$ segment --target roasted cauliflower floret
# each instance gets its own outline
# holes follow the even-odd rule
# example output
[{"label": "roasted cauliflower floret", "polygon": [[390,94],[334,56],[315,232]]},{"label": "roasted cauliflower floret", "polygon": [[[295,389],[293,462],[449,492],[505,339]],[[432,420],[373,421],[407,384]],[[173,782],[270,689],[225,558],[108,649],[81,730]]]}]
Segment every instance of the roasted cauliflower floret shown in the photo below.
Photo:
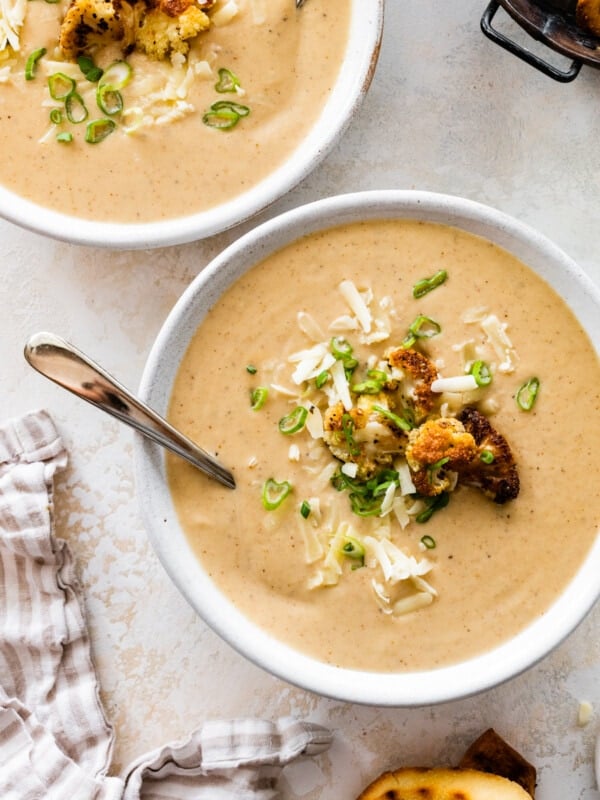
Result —
[{"label": "roasted cauliflower floret", "polygon": [[135,35],[135,47],[154,59],[161,60],[167,58],[174,53],[180,53],[184,55],[188,53],[191,39],[210,27],[210,18],[196,5],[190,5],[180,14],[172,15],[163,11],[162,7],[177,7],[177,3],[163,3],[161,7],[151,9],[142,17]]},{"label": "roasted cauliflower floret", "polygon": [[520,482],[517,467],[508,442],[499,432],[495,430],[487,418],[473,407],[466,407],[458,414],[458,419],[472,436],[477,446],[477,457],[460,470],[460,482],[480,489],[497,503],[502,504],[517,497],[520,489]]},{"label": "roasted cauliflower floret", "polygon": [[358,398],[356,407],[346,412],[341,402],[329,407],[324,413],[324,440],[335,458],[346,463],[356,463],[358,468],[357,477],[365,480],[383,468],[391,466],[395,457],[403,452],[407,441],[406,434],[378,411],[377,407],[388,410],[388,401],[384,394],[379,395],[362,395]]},{"label": "roasted cauliflower floret", "polygon": [[132,6],[121,0],[73,0],[66,13],[60,28],[59,45],[64,56],[68,59],[74,59],[83,53],[89,52],[98,46],[113,42],[122,43],[124,50],[132,43],[134,26]]},{"label": "roasted cauliflower floret", "polygon": [[213,0],[134,0],[130,2],[123,0],[72,0],[61,26],[59,44],[65,57],[71,59],[113,42],[119,43],[124,54],[136,49],[157,60],[168,58],[173,53],[188,54],[190,40],[210,27],[210,17],[204,12],[213,5]]},{"label": "roasted cauliflower floret", "polygon": [[477,455],[478,449],[474,438],[457,419],[450,417],[429,420],[409,433],[406,458],[413,475],[413,483],[420,494],[426,496],[435,496],[452,489],[456,482],[456,473],[468,466]]},{"label": "roasted cauliflower floret", "polygon": [[431,412],[437,396],[431,391],[431,385],[438,376],[437,368],[428,357],[416,350],[401,347],[390,351],[386,354],[388,362],[392,368],[400,369],[405,378],[401,381],[403,400],[414,411],[416,423],[422,422]]}]

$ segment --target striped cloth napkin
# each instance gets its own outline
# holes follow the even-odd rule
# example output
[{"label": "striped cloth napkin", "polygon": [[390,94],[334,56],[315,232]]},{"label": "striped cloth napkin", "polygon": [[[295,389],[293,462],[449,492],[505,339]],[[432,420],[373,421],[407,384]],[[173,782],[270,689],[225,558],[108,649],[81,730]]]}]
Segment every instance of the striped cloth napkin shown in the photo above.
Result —
[{"label": "striped cloth napkin", "polygon": [[114,736],[99,699],[99,688],[90,653],[90,643],[71,552],[65,542],[53,536],[53,485],[55,472],[66,465],[67,455],[50,415],[40,410],[0,425],[0,799],[5,800],[176,800],[271,800],[279,796],[276,785],[282,767],[299,756],[321,753],[332,742],[330,731],[308,722],[287,717],[275,721],[242,719],[208,721],[183,741],[169,744],[138,759],[119,777],[109,776]]}]

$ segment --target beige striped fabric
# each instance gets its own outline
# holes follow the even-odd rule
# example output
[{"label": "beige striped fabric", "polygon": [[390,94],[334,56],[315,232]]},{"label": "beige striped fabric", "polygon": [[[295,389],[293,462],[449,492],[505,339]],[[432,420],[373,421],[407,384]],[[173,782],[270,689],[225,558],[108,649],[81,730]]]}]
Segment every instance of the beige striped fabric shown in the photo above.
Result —
[{"label": "beige striped fabric", "polygon": [[109,774],[115,736],[101,705],[79,586],[68,546],[53,535],[54,473],[66,465],[67,455],[50,416],[42,410],[0,424],[0,799],[5,800],[176,800],[272,800],[279,796],[276,785],[282,768],[296,757],[320,753],[332,743],[330,731],[308,722],[289,718],[274,720],[240,719],[207,721],[187,738],[144,755],[118,777]]}]

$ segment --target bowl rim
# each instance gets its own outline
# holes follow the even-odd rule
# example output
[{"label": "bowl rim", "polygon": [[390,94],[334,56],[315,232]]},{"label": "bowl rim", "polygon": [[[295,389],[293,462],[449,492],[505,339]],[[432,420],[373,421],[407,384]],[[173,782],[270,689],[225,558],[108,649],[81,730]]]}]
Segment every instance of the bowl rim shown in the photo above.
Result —
[{"label": "bowl rim", "polygon": [[[379,706],[412,707],[448,702],[474,695],[510,680],[539,662],[568,637],[589,612],[600,595],[600,535],[575,576],[547,612],[512,639],[487,652],[463,662],[420,672],[380,673],[343,668],[325,664],[291,649],[245,618],[206,577],[180,529],[165,480],[163,456],[156,445],[136,434],[135,447],[136,482],[144,522],[153,548],[173,582],[194,609],[219,636],[249,660],[279,678],[314,693],[342,701]],[[166,412],[171,382],[192,330],[199,324],[198,308],[207,310],[230,283],[250,266],[301,234],[352,221],[384,217],[422,219],[451,225],[482,235],[506,248],[527,263],[561,293],[567,303],[580,319],[600,355],[600,330],[592,324],[600,308],[600,290],[569,256],[543,235],[510,215],[474,201],[431,192],[386,189],[353,193],[326,198],[292,209],[252,229],[220,253],[188,286],[165,321],[151,349],[140,384],[140,396],[160,413]]]},{"label": "bowl rim", "polygon": [[341,67],[331,92],[320,114],[306,135],[281,165],[242,194],[213,208],[191,214],[185,217],[139,223],[101,222],[66,214],[38,204],[0,185],[0,217],[27,230],[74,244],[116,249],[149,249],[183,244],[215,235],[249,219],[283,196],[312,172],[346,131],[366,95],[376,69],[383,31],[385,0],[352,0],[349,37]]}]

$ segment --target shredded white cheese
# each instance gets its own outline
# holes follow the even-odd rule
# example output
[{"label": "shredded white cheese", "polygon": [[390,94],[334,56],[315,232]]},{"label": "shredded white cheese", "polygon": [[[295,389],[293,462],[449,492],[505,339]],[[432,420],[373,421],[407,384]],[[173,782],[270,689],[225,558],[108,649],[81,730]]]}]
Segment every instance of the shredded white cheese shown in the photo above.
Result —
[{"label": "shredded white cheese", "polygon": [[354,283],[349,280],[345,280],[338,286],[343,297],[356,317],[364,332],[368,334],[371,330],[372,320],[371,314],[363,298]]},{"label": "shredded white cheese", "polygon": [[217,9],[211,13],[211,23],[216,27],[221,27],[231,22],[234,17],[239,13],[239,6],[235,0],[228,0],[224,4],[220,5]]},{"label": "shredded white cheese", "polygon": [[300,329],[311,339],[316,343],[321,342],[325,339],[325,335],[317,321],[308,312],[300,311],[297,315],[297,321]]},{"label": "shredded white cheese", "polygon": [[27,0],[0,0],[0,52],[5,50],[9,46],[17,53],[20,49],[20,32],[25,20],[27,4]]},{"label": "shredded white cheese", "polygon": [[490,343],[501,362],[498,366],[498,370],[501,372],[509,373],[514,371],[517,359],[515,351],[511,341],[506,332],[506,325],[501,323],[496,315],[490,314],[481,320],[481,327],[487,335]]},{"label": "shredded white cheese", "polygon": [[346,376],[343,362],[336,359],[330,370],[334,386],[337,396],[342,403],[346,411],[349,411],[353,406],[353,402],[350,393],[349,385]]},{"label": "shredded white cheese", "polygon": [[431,385],[431,391],[438,393],[459,393],[476,390],[478,386],[474,376],[469,374],[435,379]]}]

